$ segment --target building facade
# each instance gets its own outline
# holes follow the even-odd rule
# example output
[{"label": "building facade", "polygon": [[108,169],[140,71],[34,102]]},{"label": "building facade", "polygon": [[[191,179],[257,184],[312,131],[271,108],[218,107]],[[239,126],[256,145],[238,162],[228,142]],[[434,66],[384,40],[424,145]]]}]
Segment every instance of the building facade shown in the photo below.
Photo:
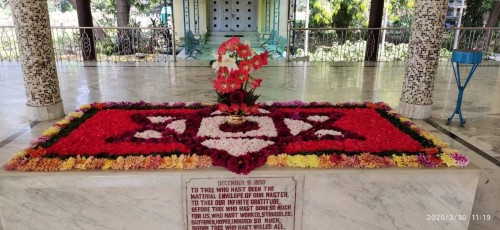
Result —
[{"label": "building facade", "polygon": [[189,30],[194,34],[198,34],[203,35],[212,32],[227,32],[228,34],[236,32],[276,33],[282,36],[286,36],[287,24],[287,20],[293,20],[295,13],[295,0],[177,0],[173,2],[173,11],[175,22],[175,30],[177,37],[184,37]]}]

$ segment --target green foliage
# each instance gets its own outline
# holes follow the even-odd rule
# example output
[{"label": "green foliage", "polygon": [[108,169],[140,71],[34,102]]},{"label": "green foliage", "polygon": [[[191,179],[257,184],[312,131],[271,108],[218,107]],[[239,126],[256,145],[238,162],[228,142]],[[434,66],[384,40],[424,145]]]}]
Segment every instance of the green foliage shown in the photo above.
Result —
[{"label": "green foliage", "polygon": [[342,27],[357,26],[355,27],[364,26],[367,24],[367,14],[368,10],[367,6],[369,0],[310,0],[310,27],[316,28],[321,27],[335,27],[339,28]]},{"label": "green foliage", "polygon": [[390,23],[394,27],[409,27],[412,21],[413,13],[415,4],[415,0],[390,0],[388,6],[386,6],[389,10],[388,18]]},{"label": "green foliage", "polygon": [[[116,0],[92,0],[92,6],[94,10],[100,11],[110,15],[115,15],[116,13]],[[140,0],[129,0],[131,4],[131,6],[137,9],[140,13],[144,13],[148,12],[153,8],[158,6],[163,3],[163,0],[150,0],[146,1]]]},{"label": "green foliage", "polygon": [[[309,61],[336,61],[363,62],[365,55],[366,41],[363,40],[353,41],[348,40],[341,44],[336,42],[327,46],[319,46],[315,48],[309,54]],[[378,60],[381,61],[403,61],[407,58],[408,54],[409,45],[405,43],[398,44],[386,43],[384,48],[384,52],[380,52]],[[450,60],[452,52],[443,47],[440,51],[440,60]],[[296,53],[295,57],[300,57],[305,56],[304,49],[299,48]],[[382,50],[380,46],[378,50]]]},{"label": "green foliage", "polygon": [[468,0],[470,1],[466,1],[467,9],[463,17],[462,22],[465,27],[479,27],[483,26],[483,15],[487,12],[491,11],[492,7],[493,9],[494,1],[492,0],[473,0],[475,1]]},{"label": "green foliage", "polygon": [[[370,0],[310,0],[310,27],[314,28],[325,27],[341,28],[354,27],[367,27],[368,21]],[[390,24],[399,27],[407,27],[411,24],[415,2],[415,0],[389,0],[389,4],[385,6],[389,11],[388,17]]]}]

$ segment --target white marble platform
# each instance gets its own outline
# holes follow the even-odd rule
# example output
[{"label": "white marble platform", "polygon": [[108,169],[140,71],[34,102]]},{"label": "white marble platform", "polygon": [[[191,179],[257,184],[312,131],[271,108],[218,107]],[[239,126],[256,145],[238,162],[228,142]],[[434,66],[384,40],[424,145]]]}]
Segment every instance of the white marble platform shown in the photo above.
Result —
[{"label": "white marble platform", "polygon": [[[91,172],[29,173],[0,171],[0,230],[71,229],[146,229],[151,230],[160,229],[177,230],[186,229],[184,220],[182,182],[182,177],[242,177],[221,168],[189,171],[113,171]],[[348,169],[314,170],[261,168],[248,175],[253,177],[268,176],[292,176],[303,179],[298,181],[301,194],[299,198],[296,213],[301,216],[302,221],[295,226],[295,230],[351,229],[467,229],[481,169],[473,165],[467,168],[413,169]],[[429,221],[426,216],[431,214],[446,215],[467,215],[467,221]]]}]

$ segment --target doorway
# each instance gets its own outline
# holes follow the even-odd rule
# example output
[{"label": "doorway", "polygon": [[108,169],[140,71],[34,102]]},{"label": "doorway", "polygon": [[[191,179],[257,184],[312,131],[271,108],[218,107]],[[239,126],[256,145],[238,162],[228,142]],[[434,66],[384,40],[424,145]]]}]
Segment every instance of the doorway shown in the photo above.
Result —
[{"label": "doorway", "polygon": [[209,24],[209,31],[257,31],[257,11],[257,1],[251,0],[209,0],[208,10]]}]

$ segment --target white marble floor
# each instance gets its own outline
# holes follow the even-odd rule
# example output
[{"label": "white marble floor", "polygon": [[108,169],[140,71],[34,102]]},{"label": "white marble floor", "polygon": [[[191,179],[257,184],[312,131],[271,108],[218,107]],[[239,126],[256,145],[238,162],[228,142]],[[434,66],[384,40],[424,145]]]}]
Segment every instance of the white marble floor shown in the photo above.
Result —
[{"label": "white marble floor", "polygon": [[[458,118],[449,126],[445,126],[445,121],[452,113],[456,104],[457,89],[451,67],[448,63],[441,63],[435,85],[433,118],[428,121],[416,121],[426,128],[470,156],[473,162],[483,169],[475,201],[473,214],[488,214],[497,217],[491,221],[472,221],[469,229],[492,229],[500,224],[500,168],[497,164],[500,160],[500,67],[495,63],[488,63],[479,67],[465,92],[462,109],[467,122],[463,128],[458,126]],[[142,100],[150,102],[175,101],[198,101],[207,102],[216,100],[210,83],[215,74],[207,62],[181,61],[174,63],[142,64],[135,63],[119,64],[94,64],[68,63],[58,64],[58,75],[66,113],[71,112],[82,104],[98,101],[137,101]],[[275,62],[254,75],[265,80],[259,90],[262,101],[279,101],[292,100],[341,102],[382,101],[394,107],[398,107],[404,74],[404,63],[316,63],[312,64]],[[29,140],[39,135],[43,129],[55,121],[31,123],[27,119],[25,108],[26,103],[22,72],[18,62],[0,62],[0,164],[6,161],[14,151],[28,144]],[[489,160],[480,155],[485,155]]]}]

